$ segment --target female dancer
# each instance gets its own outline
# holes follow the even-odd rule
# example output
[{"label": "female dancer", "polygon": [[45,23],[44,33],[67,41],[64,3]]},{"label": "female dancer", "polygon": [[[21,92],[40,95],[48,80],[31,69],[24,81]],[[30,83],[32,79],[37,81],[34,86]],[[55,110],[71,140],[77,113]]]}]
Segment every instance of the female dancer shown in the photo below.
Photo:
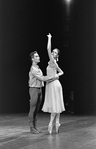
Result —
[{"label": "female dancer", "polygon": [[[60,132],[59,131],[60,124],[59,120],[60,118],[60,114],[62,111],[66,111],[65,110],[63,99],[63,96],[62,87],[58,79],[52,82],[48,82],[46,83],[45,96],[45,100],[43,106],[42,111],[51,113],[50,116],[50,121],[48,127],[48,131],[51,135],[52,131],[54,118],[55,119],[56,117],[56,133]],[[48,52],[49,60],[47,68],[47,76],[51,76],[50,77],[54,76],[60,78],[58,77],[64,74],[62,70],[59,67],[57,63],[59,55],[59,50],[57,49],[53,49],[52,54],[51,51],[51,37],[52,37],[50,33],[49,33],[48,37],[47,50]]]}]

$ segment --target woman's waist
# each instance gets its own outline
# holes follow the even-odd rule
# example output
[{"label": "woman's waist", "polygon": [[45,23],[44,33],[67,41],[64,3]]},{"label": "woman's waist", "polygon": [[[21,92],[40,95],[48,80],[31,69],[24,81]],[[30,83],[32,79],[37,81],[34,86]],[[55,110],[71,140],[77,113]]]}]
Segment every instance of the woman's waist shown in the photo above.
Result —
[{"label": "woman's waist", "polygon": [[60,79],[57,79],[49,81],[45,84],[61,84],[59,80]]},{"label": "woman's waist", "polygon": [[51,77],[55,77],[56,75],[56,73],[47,73],[47,76]]}]

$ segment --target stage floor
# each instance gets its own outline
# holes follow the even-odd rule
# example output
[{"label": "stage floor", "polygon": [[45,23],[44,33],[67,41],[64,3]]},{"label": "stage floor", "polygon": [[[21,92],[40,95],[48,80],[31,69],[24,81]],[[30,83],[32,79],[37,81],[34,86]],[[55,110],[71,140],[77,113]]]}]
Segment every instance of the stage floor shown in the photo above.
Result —
[{"label": "stage floor", "polygon": [[0,118],[0,149],[96,149],[96,117],[94,116],[77,116],[61,114],[61,120],[60,118],[61,125],[59,134],[57,134],[55,133],[55,129],[53,129],[53,132],[50,136],[48,133],[47,128],[49,121],[49,114],[42,113],[38,115],[37,127],[44,131],[42,132],[44,133],[36,134],[31,134],[29,130],[29,124],[27,120],[27,114],[23,115],[24,114],[10,115],[1,115]]}]

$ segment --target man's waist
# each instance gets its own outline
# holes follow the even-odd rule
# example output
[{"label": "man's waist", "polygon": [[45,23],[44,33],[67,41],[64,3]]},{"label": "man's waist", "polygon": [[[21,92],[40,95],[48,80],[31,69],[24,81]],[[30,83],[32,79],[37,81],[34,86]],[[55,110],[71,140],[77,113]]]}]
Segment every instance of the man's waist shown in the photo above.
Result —
[{"label": "man's waist", "polygon": [[30,87],[29,85],[29,88],[41,89],[43,87]]},{"label": "man's waist", "polygon": [[29,86],[32,87],[40,87],[44,86],[44,82],[40,81],[34,81],[30,80],[29,82]]},{"label": "man's waist", "polygon": [[34,88],[32,87],[36,88],[40,88],[44,86],[45,85],[29,85],[29,87]]}]

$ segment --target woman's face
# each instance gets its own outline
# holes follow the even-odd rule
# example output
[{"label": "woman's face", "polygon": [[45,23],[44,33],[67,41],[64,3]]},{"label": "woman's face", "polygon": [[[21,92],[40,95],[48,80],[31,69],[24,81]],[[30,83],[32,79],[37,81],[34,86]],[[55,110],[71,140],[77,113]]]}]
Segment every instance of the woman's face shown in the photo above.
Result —
[{"label": "woman's face", "polygon": [[55,49],[52,51],[52,56],[55,58],[59,57],[58,56],[58,51],[59,50]]}]

